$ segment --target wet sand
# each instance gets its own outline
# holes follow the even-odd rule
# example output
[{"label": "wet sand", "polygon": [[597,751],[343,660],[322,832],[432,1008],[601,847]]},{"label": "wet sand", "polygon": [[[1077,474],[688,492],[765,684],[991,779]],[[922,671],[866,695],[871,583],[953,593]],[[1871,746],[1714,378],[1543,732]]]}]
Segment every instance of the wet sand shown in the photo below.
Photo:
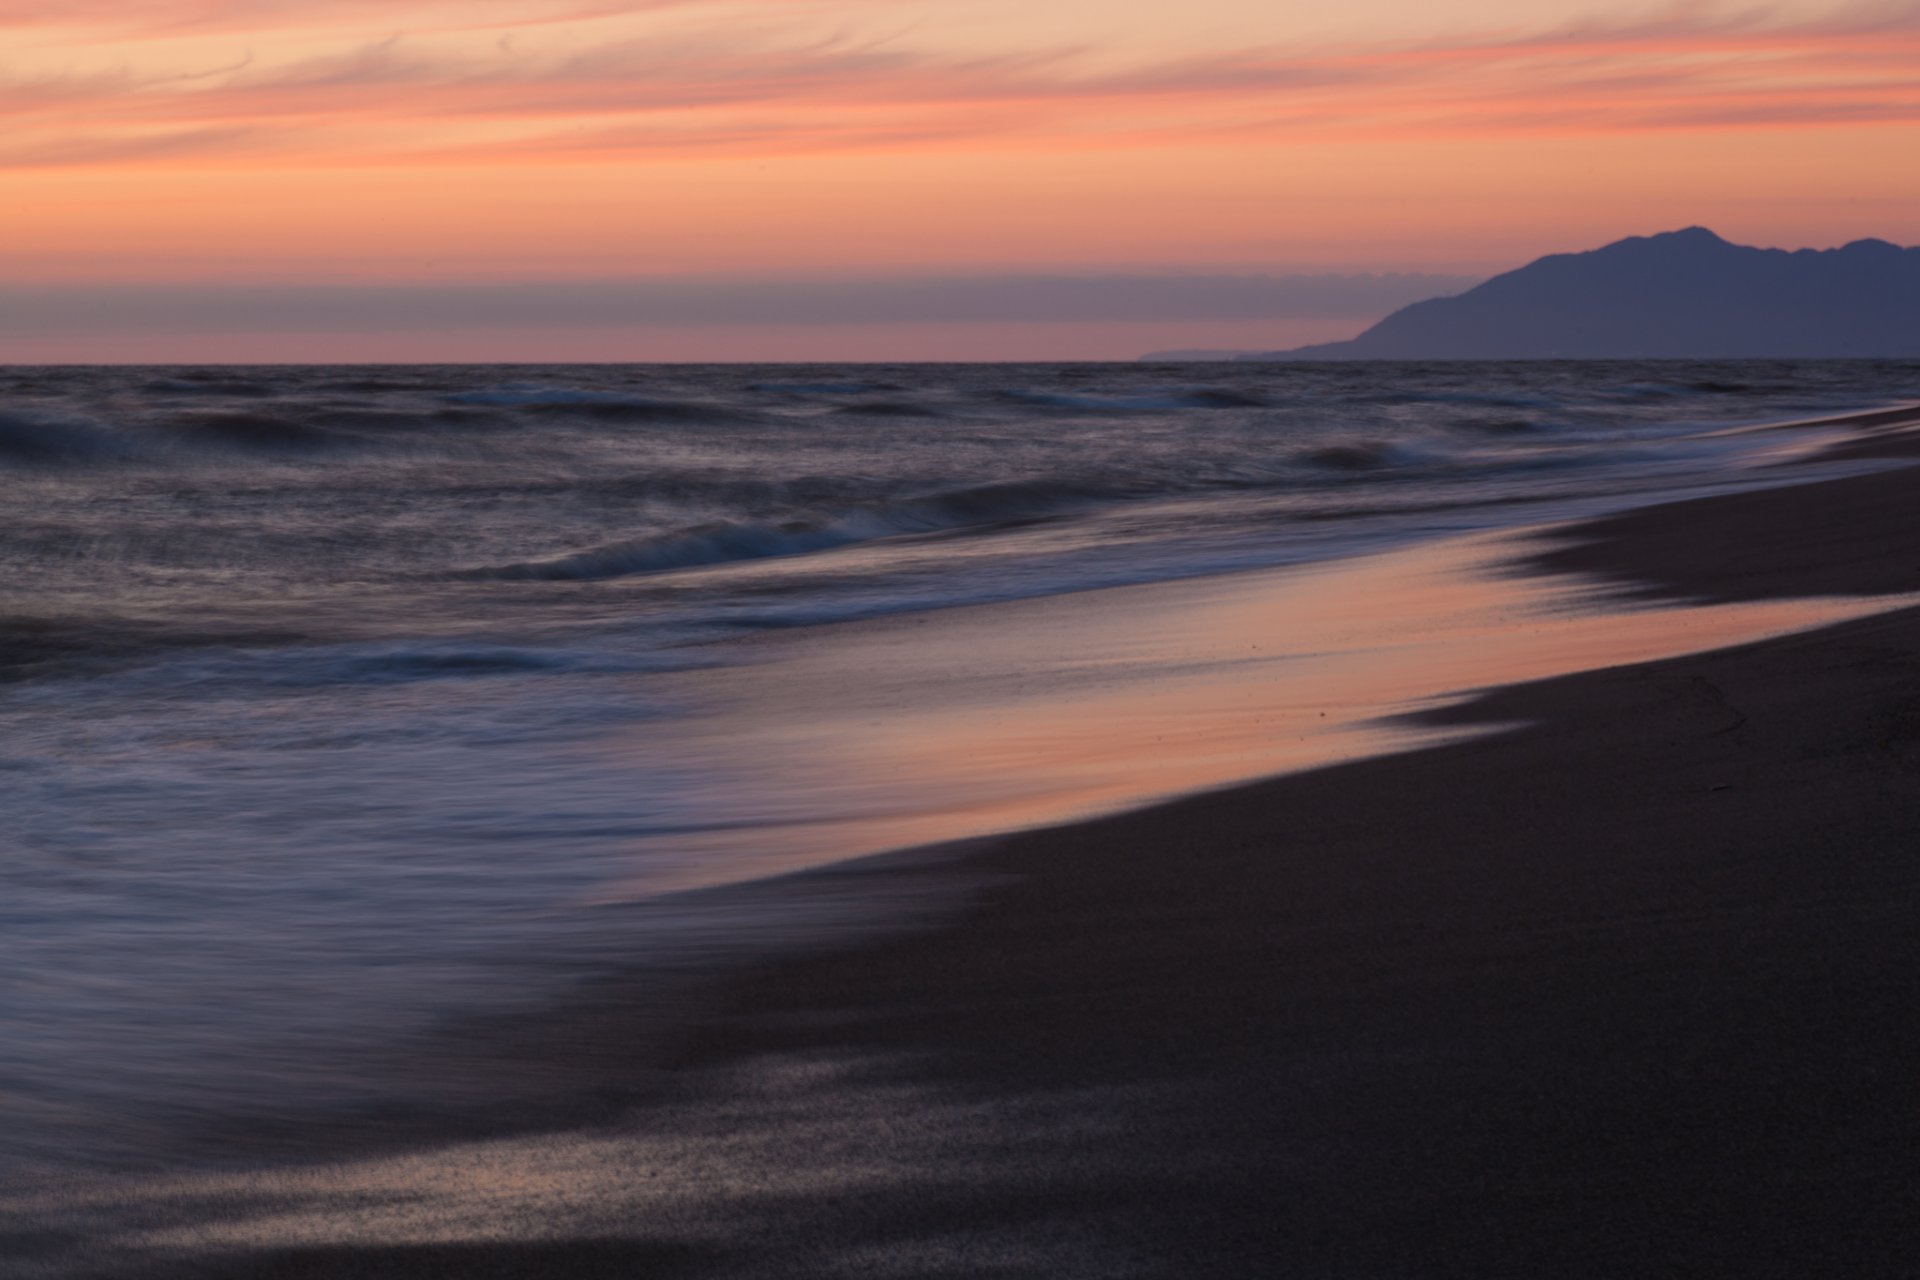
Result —
[{"label": "wet sand", "polygon": [[[342,1204],[417,1196],[416,1219],[328,1239],[269,1216],[245,1252],[178,1225],[168,1239],[182,1264],[141,1273],[245,1277],[766,1276],[1890,1276],[1911,1274],[1920,1186],[1920,609],[1907,608],[1734,648],[1510,686],[1423,716],[1429,727],[1507,726],[1493,733],[1191,797],[1138,812],[996,839],[961,864],[982,888],[940,928],[858,941],[732,975],[643,1109],[577,1132],[420,1155],[337,1187]],[[1920,573],[1920,472],[1902,471],[1652,508],[1558,533],[1533,567],[1584,572],[1637,591],[1726,601],[1913,590]],[[420,1170],[458,1181],[464,1222],[438,1205]],[[612,1028],[597,1022],[592,1054],[618,1057],[617,998]],[[863,873],[902,880],[953,872],[904,864]],[[560,1025],[545,1050],[563,1056],[587,1042]]]},{"label": "wet sand", "polygon": [[[708,1053],[908,1053],[917,1077],[986,1100],[996,1178],[965,1170],[882,1205],[834,1205],[784,1247],[839,1248],[880,1225],[915,1240],[1018,1224],[1032,1238],[1091,1236],[1111,1250],[1076,1272],[1071,1256],[1011,1256],[1007,1273],[1339,1276],[1910,1275],[1920,1235],[1920,744],[1920,610],[1906,610],[1755,645],[1505,689],[1441,714],[1444,721],[1527,722],[1498,736],[1333,768],[1005,841],[976,862],[1010,877],[961,928],[768,972],[740,988],[738,1020],[711,1029]],[[1654,586],[1730,598],[1905,582],[1920,526],[1920,473],[1904,472],[1643,511],[1589,530],[1609,572]],[[1716,579],[1703,556],[1635,555],[1634,531],[1745,530],[1768,524],[1829,530],[1845,548],[1806,546],[1790,572],[1761,572],[1739,557]],[[1059,1154],[1090,1114],[1103,1122],[1071,1158]]]},{"label": "wet sand", "polygon": [[[1071,822],[1247,781],[1438,743],[1462,731],[1404,718],[1409,709],[1457,699],[1463,692],[1740,643],[1883,610],[1886,604],[1855,598],[1752,600],[1703,606],[1600,599],[1587,583],[1512,570],[1526,536],[1499,532],[1458,536],[1319,564],[1225,574],[779,632],[708,647],[738,660],[660,682],[705,711],[681,739],[692,757],[729,760],[739,772],[735,803],[758,823],[671,837],[689,889],[715,868],[772,875],[867,854]],[[754,813],[755,790],[783,801]],[[617,903],[626,886],[605,885],[602,900]]]},{"label": "wet sand", "polygon": [[1531,566],[1545,571],[1583,574],[1618,583],[1630,592],[1662,598],[1728,602],[1796,597],[1893,594],[1920,589],[1920,519],[1914,519],[1916,481],[1910,470],[1900,470],[1632,511],[1571,528],[1561,543],[1532,558]]},{"label": "wet sand", "polygon": [[[1920,1119],[1914,1114],[1915,820],[1920,816],[1912,669],[1920,638],[1911,620],[1818,641],[1819,676],[1765,652],[1534,691],[1485,709],[1556,717],[1550,727],[1381,767],[1363,766],[1010,843],[988,865],[1026,878],[938,939],[780,970],[749,987],[744,1009],[769,1021],[716,1032],[714,1052],[912,1053],[907,1076],[987,1101],[968,1166],[852,1210],[829,1197],[778,1248],[849,1250],[870,1236],[913,1241],[998,1230],[1094,1236],[1148,1274],[1501,1275],[1909,1274]],[[1072,1262],[1009,1248],[1014,1271]],[[895,1118],[847,1117],[884,1132]]]}]

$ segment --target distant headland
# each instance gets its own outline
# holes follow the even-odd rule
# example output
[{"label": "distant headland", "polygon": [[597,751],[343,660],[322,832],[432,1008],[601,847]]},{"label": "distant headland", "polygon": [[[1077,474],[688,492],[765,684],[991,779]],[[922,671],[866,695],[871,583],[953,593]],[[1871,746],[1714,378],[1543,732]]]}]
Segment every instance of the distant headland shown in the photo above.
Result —
[{"label": "distant headland", "polygon": [[1876,239],[1861,239],[1835,249],[1768,249],[1733,244],[1702,226],[1619,241],[1587,252],[1549,255],[1455,296],[1420,301],[1394,312],[1351,340],[1270,352],[1158,353],[1145,359],[1211,358],[1260,361],[1391,359],[1889,358],[1920,357],[1920,251]]}]

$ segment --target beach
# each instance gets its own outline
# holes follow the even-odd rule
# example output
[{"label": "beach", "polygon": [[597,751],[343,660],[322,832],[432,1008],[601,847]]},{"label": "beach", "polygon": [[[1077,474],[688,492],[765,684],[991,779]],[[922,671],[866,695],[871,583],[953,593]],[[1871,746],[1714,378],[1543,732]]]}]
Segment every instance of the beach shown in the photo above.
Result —
[{"label": "beach", "polygon": [[493,1115],[361,1117],[319,1133],[258,1135],[195,1175],[59,1180],[8,1206],[4,1247],[24,1275],[301,1277],[684,1276],[1894,1276],[1910,1272],[1919,1139],[1915,821],[1920,815],[1920,609],[1896,596],[1920,584],[1914,471],[1901,469],[1660,504],[1525,535],[1512,574],[1570,574],[1619,598],[1837,606],[1856,616],[1802,630],[1769,615],[1762,640],[1493,687],[1409,713],[1413,733],[1327,766],[1083,821],[801,874],[792,884],[894,906],[902,921],[877,930],[824,920],[802,946],[734,960],[663,999],[658,983],[604,979],[525,1022],[509,1053],[486,1026],[442,1043],[446,1069],[490,1066],[503,1079]]},{"label": "beach", "polygon": [[[1914,1204],[1914,838],[1920,767],[1920,551],[1907,408],[1786,429],[1728,491],[1513,528],[1356,548],[1341,557],[706,639],[701,661],[646,674],[648,697],[705,711],[641,725],[693,762],[721,754],[787,807],[773,818],[685,826],[676,863],[514,926],[553,978],[537,988],[497,962],[498,1006],[445,999],[435,1025],[401,1034],[369,1018],[366,1049],[302,1062],[271,1020],[240,1019],[242,1055],[186,1060],[179,1089],[105,1127],[71,1102],[18,1115],[114,1145],[0,1183],[0,1257],[30,1280],[196,1276],[1525,1276],[1906,1274]],[[75,1084],[103,1089],[111,1068],[175,1070],[171,1056],[143,1050],[75,1070]],[[619,731],[563,757],[577,778],[637,747]],[[343,970],[339,1006],[381,1013]],[[396,984],[421,970],[388,945]]]},{"label": "beach", "polygon": [[[1920,615],[1910,610],[1759,645],[1503,690],[1447,715],[1523,726],[1486,739],[1262,784],[1074,828],[1014,838],[977,862],[1011,878],[963,929],[767,974],[741,994],[749,1022],[715,1032],[715,1053],[909,1053],[943,1090],[1008,1100],[988,1167],[1023,1172],[1036,1146],[1059,1160],[1031,1178],[955,1178],[937,1199],[912,1191],[879,1214],[822,1212],[824,1237],[851,1248],[861,1220],[901,1223],[909,1241],[1011,1233],[1039,1257],[1009,1247],[1008,1274],[1076,1273],[1071,1247],[1047,1254],[1044,1241],[1087,1233],[1116,1248],[1114,1273],[1380,1275],[1902,1275],[1911,1263],[1917,1126],[1910,1076],[1920,1045],[1909,1016],[1916,975],[1914,819],[1920,812],[1913,671]],[[1649,522],[1721,519],[1710,503],[1649,514]],[[993,1272],[992,1249],[947,1265]],[[1659,562],[1637,566],[1650,584],[1673,584]],[[1770,494],[1792,516],[1805,491]],[[1820,501],[1850,502],[1852,485],[1840,481]],[[1913,572],[1895,550],[1880,571]]]},{"label": "beach", "polygon": [[[1920,963],[1914,821],[1920,814],[1920,710],[1914,678],[1920,611],[1909,609],[1755,645],[1505,689],[1443,714],[1449,721],[1521,724],[1491,737],[1264,783],[1075,827],[1014,836],[972,862],[1005,878],[960,928],[766,972],[739,986],[735,1018],[711,1029],[708,1062],[757,1055],[894,1059],[918,1086],[978,1108],[965,1158],[876,1203],[821,1200],[782,1222],[774,1251],[818,1249],[825,1275],[884,1235],[910,1260],[900,1274],[1407,1275],[1901,1275],[1910,1268],[1920,1115],[1910,1084],[1920,1045],[1910,1014]],[[1914,573],[1911,471],[1646,510],[1598,526],[1590,562],[1653,589],[1733,597],[1884,589]],[[1760,572],[1736,560],[1715,580],[1688,556],[1635,555],[1631,533],[1656,531],[1676,545],[1742,531],[1762,514],[1772,528],[1845,526],[1845,550],[1809,545],[1799,574]]]}]

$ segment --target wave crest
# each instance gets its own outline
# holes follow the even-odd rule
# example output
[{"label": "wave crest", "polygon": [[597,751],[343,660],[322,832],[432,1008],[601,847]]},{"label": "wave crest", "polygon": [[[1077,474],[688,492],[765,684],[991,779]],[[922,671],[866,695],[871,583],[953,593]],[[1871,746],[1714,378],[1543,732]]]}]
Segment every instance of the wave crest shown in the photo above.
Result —
[{"label": "wave crest", "polygon": [[0,414],[0,460],[36,464],[74,464],[127,456],[135,451],[131,442],[119,434],[84,422],[42,418],[30,415]]},{"label": "wave crest", "polygon": [[714,521],[666,533],[608,543],[553,558],[474,570],[463,576],[507,580],[591,581],[737,562],[805,554],[897,536],[950,532],[1033,521],[1067,513],[1092,501],[1097,496],[1071,486],[1007,483],[979,486],[864,506],[835,516],[759,522]]}]

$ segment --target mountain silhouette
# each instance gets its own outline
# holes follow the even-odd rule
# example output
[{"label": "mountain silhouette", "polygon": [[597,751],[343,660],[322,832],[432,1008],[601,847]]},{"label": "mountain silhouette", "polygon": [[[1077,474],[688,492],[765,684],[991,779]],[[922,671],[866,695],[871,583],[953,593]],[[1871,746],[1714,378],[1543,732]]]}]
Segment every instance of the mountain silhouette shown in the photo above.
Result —
[{"label": "mountain silhouette", "polygon": [[1551,255],[1488,280],[1463,294],[1418,302],[1393,313],[1351,340],[1238,357],[1255,360],[1633,358],[1920,357],[1920,250],[1866,238],[1831,250],[1784,250],[1735,245],[1701,226],[1626,239],[1587,252]]}]

